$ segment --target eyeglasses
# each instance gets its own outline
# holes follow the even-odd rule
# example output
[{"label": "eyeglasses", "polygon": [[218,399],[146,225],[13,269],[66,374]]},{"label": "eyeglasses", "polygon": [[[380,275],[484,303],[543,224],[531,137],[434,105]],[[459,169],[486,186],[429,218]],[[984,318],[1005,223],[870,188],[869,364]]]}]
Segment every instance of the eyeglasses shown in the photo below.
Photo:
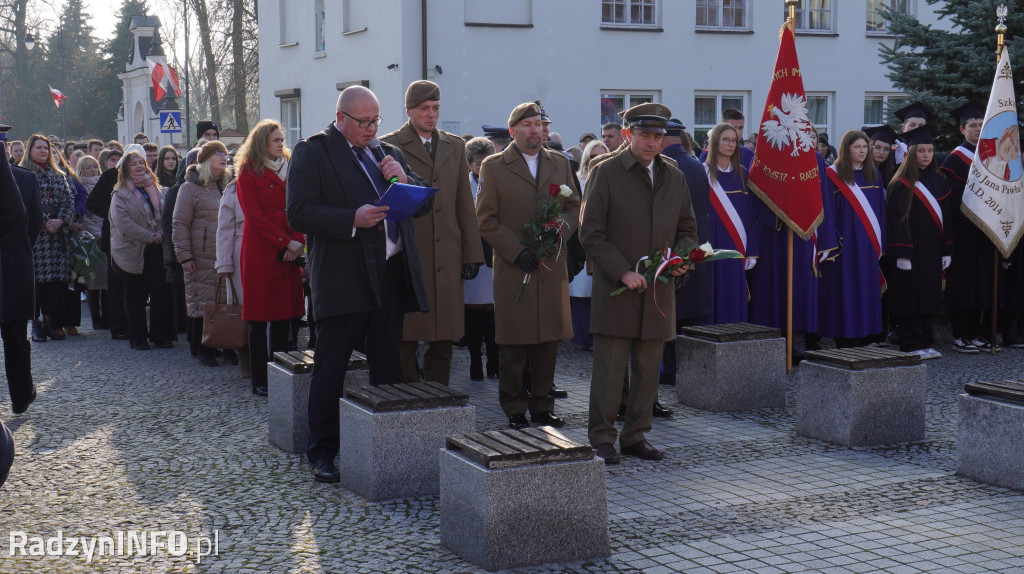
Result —
[{"label": "eyeglasses", "polygon": [[224,152],[220,151],[214,153],[214,155],[219,158],[226,159],[228,156],[228,154]]},{"label": "eyeglasses", "polygon": [[341,113],[345,116],[351,119],[356,122],[360,128],[365,129],[369,128],[371,125],[375,126],[379,126],[383,119],[379,114],[376,118],[368,120],[360,120],[343,111]]},{"label": "eyeglasses", "polygon": [[727,145],[734,145],[738,143],[738,140],[733,138],[723,138],[719,141]]}]

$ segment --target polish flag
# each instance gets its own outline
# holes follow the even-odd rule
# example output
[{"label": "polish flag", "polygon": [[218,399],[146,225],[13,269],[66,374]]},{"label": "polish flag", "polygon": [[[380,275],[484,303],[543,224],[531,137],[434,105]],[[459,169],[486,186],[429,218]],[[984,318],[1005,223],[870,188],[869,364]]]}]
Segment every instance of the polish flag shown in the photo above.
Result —
[{"label": "polish flag", "polygon": [[68,98],[59,90],[55,89],[51,86],[48,85],[49,89],[54,100],[55,105],[59,108],[64,100]]},{"label": "polish flag", "polygon": [[174,91],[178,97],[182,97],[179,78],[177,72],[167,63],[163,57],[158,57],[151,56],[146,59],[151,72],[151,76],[156,101],[161,101],[168,91]]}]

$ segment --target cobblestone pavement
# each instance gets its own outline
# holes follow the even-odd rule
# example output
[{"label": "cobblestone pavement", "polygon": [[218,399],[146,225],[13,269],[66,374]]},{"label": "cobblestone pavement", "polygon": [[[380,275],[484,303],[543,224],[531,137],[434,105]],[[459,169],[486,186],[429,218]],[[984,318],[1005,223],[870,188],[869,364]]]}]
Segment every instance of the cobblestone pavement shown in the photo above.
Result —
[{"label": "cobblestone pavement", "polygon": [[[0,572],[152,572],[269,573],[474,572],[478,570],[440,545],[438,498],[426,497],[371,504],[338,486],[313,483],[302,455],[285,455],[267,443],[267,400],[254,397],[233,366],[203,367],[190,358],[185,347],[141,353],[86,327],[66,341],[34,345],[33,355],[39,398],[25,415],[12,415],[5,391],[0,399],[0,414],[15,433],[18,455],[8,482],[0,489]],[[668,452],[658,464],[628,458],[606,472],[612,556],[607,559],[519,570],[538,573],[589,572],[1024,572],[1024,495],[955,476],[957,396],[967,380],[1022,377],[1024,351],[1007,349],[998,355],[959,356],[945,344],[942,359],[928,362],[927,441],[894,447],[849,449],[799,437],[794,433],[794,380],[790,380],[787,408],[735,414],[715,414],[678,406],[673,387],[661,386],[661,401],[677,410],[671,421],[656,420],[650,441]],[[111,537],[126,530],[183,531],[191,551],[201,536],[216,538],[218,553],[198,563],[195,555],[115,556],[12,556],[10,542],[17,536]],[[569,436],[584,442],[591,354],[562,343],[556,381],[571,394],[557,403]],[[471,394],[480,430],[504,428],[495,381],[469,382],[467,352],[456,349],[453,386]]]}]

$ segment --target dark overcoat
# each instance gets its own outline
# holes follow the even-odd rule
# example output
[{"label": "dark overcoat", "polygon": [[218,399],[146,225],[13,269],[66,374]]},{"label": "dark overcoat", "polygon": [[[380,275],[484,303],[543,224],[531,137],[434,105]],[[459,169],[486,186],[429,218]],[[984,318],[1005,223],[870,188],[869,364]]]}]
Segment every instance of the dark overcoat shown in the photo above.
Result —
[{"label": "dark overcoat", "polygon": [[[370,228],[358,228],[353,236],[355,213],[362,205],[376,203],[377,194],[346,139],[333,125],[297,144],[293,152],[287,180],[287,217],[292,229],[307,234],[307,261],[315,318],[320,319],[382,308],[380,283],[385,263],[385,230],[383,224]],[[429,309],[414,227],[411,221],[401,221],[399,225],[406,265],[404,311],[425,311]],[[408,175],[409,170],[401,150],[382,142],[385,153],[396,159]]]},{"label": "dark overcoat", "polygon": [[[698,243],[710,242],[712,237],[709,195],[710,191],[707,173],[698,159],[685,151],[680,144],[673,144],[663,150],[662,154],[674,160],[686,181],[697,226]],[[676,319],[690,319],[706,317],[711,313],[711,283],[712,269],[708,266],[695,265],[686,273],[684,285],[676,292]]]},{"label": "dark overcoat", "polygon": [[0,269],[2,269],[2,307],[0,307],[0,322],[17,321],[27,321],[32,318],[34,309],[34,279],[32,249],[39,237],[43,224],[43,218],[38,181],[33,172],[19,167],[11,167],[18,192],[18,196],[26,216],[6,229],[0,238]]},{"label": "dark overcoat", "polygon": [[407,122],[401,129],[384,136],[380,139],[401,149],[411,169],[438,190],[433,199],[433,209],[426,215],[413,219],[430,309],[428,313],[413,313],[405,316],[403,328],[403,341],[441,341],[461,338],[464,332],[464,289],[461,273],[463,264],[476,263],[482,264],[484,260],[465,151],[465,141],[456,136],[437,129],[432,136],[433,156],[428,155],[418,134]]}]

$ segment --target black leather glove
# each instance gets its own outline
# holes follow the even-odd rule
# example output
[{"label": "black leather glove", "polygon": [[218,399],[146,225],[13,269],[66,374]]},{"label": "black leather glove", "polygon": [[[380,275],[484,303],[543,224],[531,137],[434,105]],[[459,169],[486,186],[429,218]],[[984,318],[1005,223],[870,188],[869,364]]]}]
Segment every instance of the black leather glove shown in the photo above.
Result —
[{"label": "black leather glove", "polygon": [[528,273],[531,273],[537,270],[539,266],[539,260],[530,250],[524,249],[516,258],[515,263]]},{"label": "black leather glove", "polygon": [[464,264],[462,267],[462,280],[472,280],[478,275],[481,264],[479,263],[471,263],[469,264]]}]

